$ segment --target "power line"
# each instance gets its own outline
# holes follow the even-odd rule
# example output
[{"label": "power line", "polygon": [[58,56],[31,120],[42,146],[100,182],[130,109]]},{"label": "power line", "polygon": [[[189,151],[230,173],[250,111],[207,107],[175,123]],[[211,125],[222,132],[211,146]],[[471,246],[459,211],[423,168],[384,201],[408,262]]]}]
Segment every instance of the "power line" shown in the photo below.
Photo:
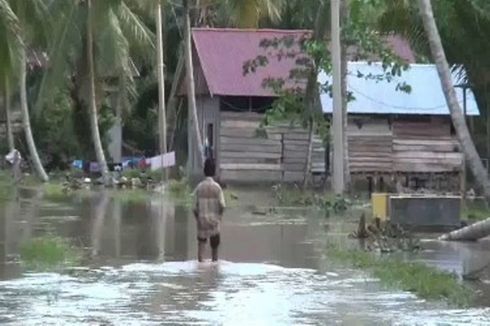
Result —
[{"label": "power line", "polygon": [[[393,104],[390,104],[376,99],[359,91],[359,90],[349,85],[349,87],[348,88],[354,91],[358,94],[371,101],[374,103],[384,106],[394,108],[406,110],[412,110],[427,111],[427,112],[436,110],[444,108],[447,108],[447,104],[442,104],[438,106],[430,107],[410,107]],[[461,105],[463,101],[461,100],[457,102]]]}]

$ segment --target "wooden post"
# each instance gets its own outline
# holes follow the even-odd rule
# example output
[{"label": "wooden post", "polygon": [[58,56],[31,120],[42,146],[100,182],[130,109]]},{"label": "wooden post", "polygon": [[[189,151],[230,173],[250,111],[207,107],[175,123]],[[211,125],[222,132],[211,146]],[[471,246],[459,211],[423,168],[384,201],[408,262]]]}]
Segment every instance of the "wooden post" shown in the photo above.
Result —
[{"label": "wooden post", "polygon": [[345,175],[344,175],[343,130],[341,82],[341,55],[340,32],[340,0],[331,0],[332,48],[332,60],[333,72],[332,76],[333,84],[333,137],[334,153],[333,176],[333,189],[336,194],[343,194],[345,190],[344,179]]},{"label": "wooden post", "polygon": [[[158,0],[155,7],[156,12],[155,15],[157,36],[157,62],[158,82],[159,104],[158,115],[159,137],[160,155],[167,153],[167,125],[166,121],[165,98],[165,87],[163,53],[163,33],[162,8],[160,0]],[[168,179],[168,168],[163,168],[164,174],[164,180],[167,181]],[[163,155],[162,157],[162,167],[163,165]]]}]

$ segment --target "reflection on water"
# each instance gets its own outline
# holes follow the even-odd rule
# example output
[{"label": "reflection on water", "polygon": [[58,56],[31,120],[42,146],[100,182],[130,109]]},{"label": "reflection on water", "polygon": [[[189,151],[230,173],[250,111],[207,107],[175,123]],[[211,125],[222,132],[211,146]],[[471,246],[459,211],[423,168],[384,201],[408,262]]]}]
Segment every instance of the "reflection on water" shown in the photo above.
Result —
[{"label": "reflection on water", "polygon": [[[195,262],[196,236],[194,221],[187,208],[154,198],[142,203],[126,203],[113,199],[109,193],[102,192],[90,197],[57,204],[41,202],[36,192],[23,195],[24,199],[0,207],[0,243],[1,247],[0,282],[0,323],[23,324],[61,324],[154,325],[169,324],[283,325],[326,324],[371,325],[390,324],[490,324],[490,311],[485,308],[455,310],[421,300],[408,293],[388,291],[380,287],[379,283],[360,272],[329,265],[323,254],[324,241],[327,237],[344,241],[348,228],[342,220],[326,220],[309,212],[310,218],[304,218],[305,211],[288,211],[266,216],[257,216],[240,207],[228,210],[223,227],[222,261],[217,264]],[[48,232],[68,238],[87,252],[87,265],[60,273],[25,273],[17,262],[20,244],[29,238]],[[479,251],[457,244],[446,247],[428,242],[428,250],[419,258],[449,270],[465,270],[481,262],[486,248],[484,243]]]}]

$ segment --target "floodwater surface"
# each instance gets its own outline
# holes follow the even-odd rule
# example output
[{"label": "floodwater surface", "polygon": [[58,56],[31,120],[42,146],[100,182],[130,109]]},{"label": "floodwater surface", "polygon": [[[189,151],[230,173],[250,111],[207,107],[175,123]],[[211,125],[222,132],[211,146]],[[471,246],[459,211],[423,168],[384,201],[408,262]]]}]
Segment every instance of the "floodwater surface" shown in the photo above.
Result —
[{"label": "floodwater surface", "polygon": [[[194,221],[188,209],[160,198],[150,198],[145,202],[122,202],[103,192],[93,196],[53,203],[30,194],[18,202],[10,202],[0,207],[0,324],[15,325],[326,325],[334,324],[351,325],[490,325],[490,309],[482,302],[469,309],[450,309],[442,303],[424,301],[409,293],[384,289],[377,280],[362,272],[331,264],[325,254],[325,242],[327,238],[343,242],[352,226],[342,218],[327,218],[312,211],[290,209],[258,214],[250,207],[235,207],[227,210],[222,230],[221,262],[195,262],[196,236]],[[19,262],[19,249],[22,243],[33,237],[47,234],[57,235],[68,239],[86,252],[83,265],[55,273],[27,272]],[[429,240],[427,251],[417,258],[457,273],[490,260],[487,243],[478,244],[478,250],[464,245],[445,245]]]}]

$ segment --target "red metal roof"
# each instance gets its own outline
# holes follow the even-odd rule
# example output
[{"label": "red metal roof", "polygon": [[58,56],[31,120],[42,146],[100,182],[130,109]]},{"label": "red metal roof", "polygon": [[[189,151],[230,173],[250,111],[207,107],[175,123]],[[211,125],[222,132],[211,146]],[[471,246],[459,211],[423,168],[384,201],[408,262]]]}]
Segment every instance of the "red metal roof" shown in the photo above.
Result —
[{"label": "red metal roof", "polygon": [[244,63],[261,55],[267,56],[272,51],[260,47],[260,42],[265,39],[273,39],[291,35],[298,38],[310,32],[303,30],[229,29],[195,28],[193,32],[194,42],[209,90],[212,95],[241,96],[276,96],[270,88],[263,88],[262,83],[267,77],[278,78],[287,78],[291,70],[296,67],[295,59],[285,58],[280,60],[270,59],[268,64],[264,67],[260,67],[254,72],[243,75],[243,67]]},{"label": "red metal roof", "polygon": [[[263,39],[270,40],[287,36],[292,36],[299,39],[311,32],[307,30],[273,30],[269,29],[193,28],[193,38],[198,57],[209,91],[211,95],[234,96],[276,96],[272,89],[263,87],[263,81],[268,78],[288,78],[291,70],[297,67],[295,58],[283,58],[279,60],[270,57],[277,54],[277,50],[263,48],[259,45]],[[397,54],[410,62],[416,61],[407,42],[395,36],[390,36],[387,40]],[[243,70],[244,63],[255,58],[260,55],[269,57],[269,62],[266,66],[257,68],[255,72],[244,75]]]}]

